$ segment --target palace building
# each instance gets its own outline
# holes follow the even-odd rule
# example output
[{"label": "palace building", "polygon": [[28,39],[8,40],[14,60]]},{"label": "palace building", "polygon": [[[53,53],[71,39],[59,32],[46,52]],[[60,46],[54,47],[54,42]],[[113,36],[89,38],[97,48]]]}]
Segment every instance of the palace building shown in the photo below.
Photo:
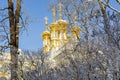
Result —
[{"label": "palace building", "polygon": [[[78,41],[79,43],[80,34],[81,30],[79,26],[77,26],[77,20],[76,22],[77,16],[76,18],[76,13],[74,13],[74,19],[73,17],[74,21],[74,25],[71,29],[69,26],[69,22],[63,19],[62,18],[62,4],[59,4],[59,18],[60,19],[56,20],[56,12],[55,14],[56,10],[55,7],[51,10],[53,10],[53,21],[52,23],[48,25],[48,19],[49,18],[45,17],[45,21],[46,29],[42,34],[43,44],[43,50],[44,54],[50,55],[49,56],[50,58],[54,58],[56,56],[60,53],[61,53],[61,48],[63,51],[63,46],[67,44],[72,41],[75,45]],[[69,46],[68,46],[68,48],[73,48]]]}]

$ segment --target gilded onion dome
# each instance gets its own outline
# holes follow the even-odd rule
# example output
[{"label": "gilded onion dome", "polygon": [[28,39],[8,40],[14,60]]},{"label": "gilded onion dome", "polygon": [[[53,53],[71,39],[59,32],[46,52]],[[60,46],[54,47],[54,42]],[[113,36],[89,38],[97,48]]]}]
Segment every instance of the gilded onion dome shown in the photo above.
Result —
[{"label": "gilded onion dome", "polygon": [[45,21],[46,29],[42,34],[43,43],[44,51],[43,49],[44,53],[45,53],[49,52],[50,48],[50,40],[51,40],[50,36],[50,32],[48,30],[48,21],[47,23],[48,18],[46,17],[45,16],[46,23]]},{"label": "gilded onion dome", "polygon": [[50,39],[50,32],[48,31],[44,31],[42,34],[42,38],[45,39],[45,38]]},{"label": "gilded onion dome", "polygon": [[42,33],[42,38],[45,39],[49,39],[50,37],[50,32],[48,30],[48,18],[47,17],[43,18],[45,19],[46,30]]},{"label": "gilded onion dome", "polygon": [[53,23],[49,25],[50,30],[57,30],[58,28],[58,24],[57,23]]},{"label": "gilded onion dome", "polygon": [[68,27],[68,22],[65,20],[58,20],[57,23],[59,25],[59,29],[64,30],[66,30]]}]

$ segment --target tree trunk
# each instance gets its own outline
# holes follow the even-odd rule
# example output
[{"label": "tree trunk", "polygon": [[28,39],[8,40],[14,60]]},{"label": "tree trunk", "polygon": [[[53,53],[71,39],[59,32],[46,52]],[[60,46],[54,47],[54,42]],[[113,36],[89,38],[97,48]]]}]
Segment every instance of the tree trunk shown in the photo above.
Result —
[{"label": "tree trunk", "polygon": [[9,7],[8,11],[9,19],[10,33],[10,47],[11,61],[11,80],[15,80],[18,79],[18,72],[17,74],[18,68],[18,49],[19,45],[18,47],[19,41],[19,26],[18,28],[20,14],[21,6],[21,0],[17,0],[16,10],[14,12],[14,5],[13,0],[8,0],[8,7]]}]

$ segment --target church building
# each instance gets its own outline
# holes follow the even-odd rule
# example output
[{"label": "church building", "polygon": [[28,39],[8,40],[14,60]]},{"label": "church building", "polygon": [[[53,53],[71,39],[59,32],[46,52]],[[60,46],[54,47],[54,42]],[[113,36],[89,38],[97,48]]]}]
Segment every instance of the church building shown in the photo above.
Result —
[{"label": "church building", "polygon": [[[53,21],[49,26],[48,23],[48,19],[49,18],[45,17],[45,21],[46,29],[42,34],[43,44],[43,53],[49,55],[50,58],[54,58],[56,56],[60,53],[61,53],[61,49],[63,50],[64,47],[63,46],[67,44],[69,44],[70,41],[74,42],[75,45],[78,41],[79,43],[80,38],[80,34],[81,30],[79,26],[77,26],[77,23],[76,18],[77,20],[76,11],[74,14],[74,18],[73,16],[74,21],[74,25],[71,29],[69,26],[70,25],[68,21],[63,19],[62,12],[62,5],[60,2],[59,7],[59,18],[60,19],[56,20],[56,10],[54,6],[53,9]],[[71,48],[70,46],[67,47]]]}]

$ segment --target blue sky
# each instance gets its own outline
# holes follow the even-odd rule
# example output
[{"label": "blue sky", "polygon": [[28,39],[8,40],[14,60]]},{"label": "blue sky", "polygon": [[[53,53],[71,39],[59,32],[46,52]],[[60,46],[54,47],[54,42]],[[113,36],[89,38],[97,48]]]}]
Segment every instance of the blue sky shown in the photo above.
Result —
[{"label": "blue sky", "polygon": [[[41,48],[42,48],[42,39],[41,35],[42,33],[45,29],[45,24],[44,17],[47,16],[50,18],[51,18],[52,13],[51,12],[49,9],[49,1],[51,0],[25,0],[23,1],[23,5],[22,8],[23,6],[23,11],[30,16],[30,20],[31,18],[32,20],[27,27],[28,27],[28,32],[24,32],[20,37],[20,48],[24,49],[33,50],[37,50]],[[49,23],[50,21],[51,19],[49,19]]]}]

